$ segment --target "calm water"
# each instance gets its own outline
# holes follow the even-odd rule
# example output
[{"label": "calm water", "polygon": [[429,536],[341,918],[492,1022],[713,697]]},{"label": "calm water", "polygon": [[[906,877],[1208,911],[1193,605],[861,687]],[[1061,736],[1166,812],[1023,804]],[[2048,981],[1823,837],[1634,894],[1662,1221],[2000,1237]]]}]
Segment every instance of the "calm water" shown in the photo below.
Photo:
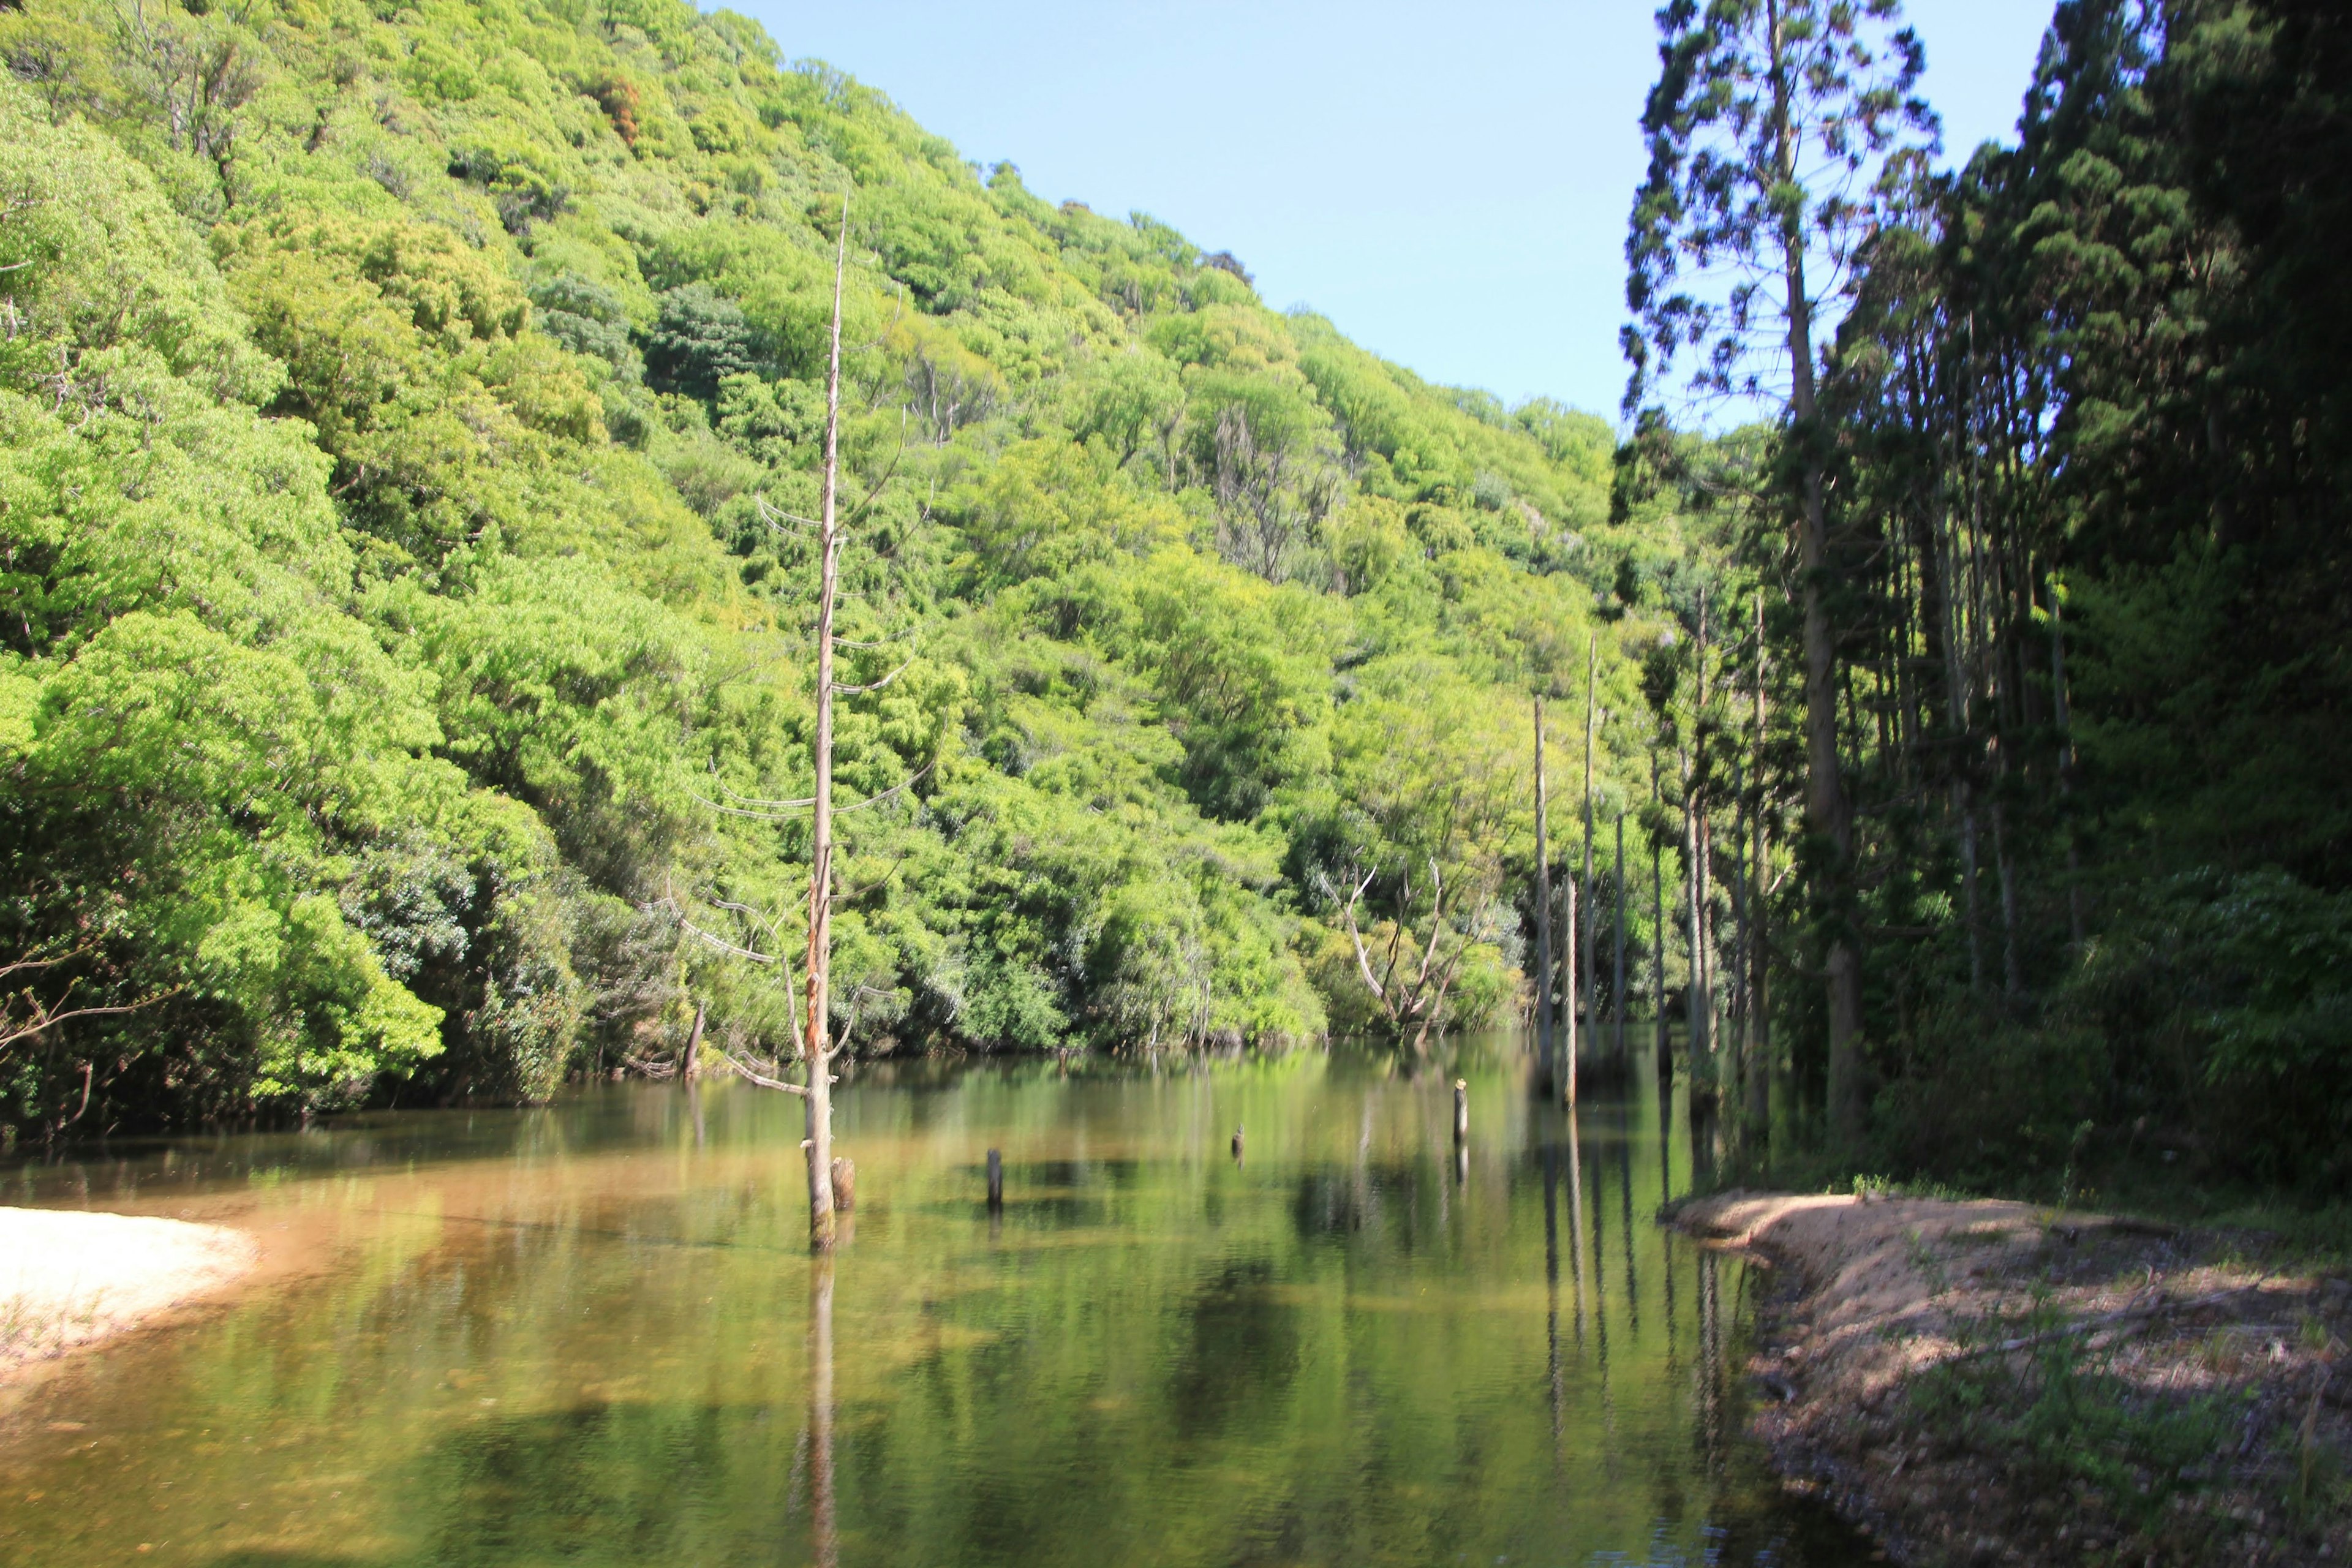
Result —
[{"label": "calm water", "polygon": [[[1588,1097],[1577,1125],[1530,1102],[1524,1056],[1508,1041],[1477,1038],[1442,1061],[1339,1052],[1150,1068],[1074,1063],[861,1071],[841,1099],[841,1142],[859,1169],[854,1230],[830,1266],[807,1256],[798,1102],[743,1087],[601,1089],[537,1112],[393,1112],[299,1134],[191,1141],[123,1160],[6,1172],[0,1200],[220,1218],[276,1232],[316,1266],[207,1319],[80,1362],[0,1411],[0,1563],[269,1564],[1054,1564],[1862,1563],[1871,1553],[1823,1517],[1781,1500],[1744,1438],[1738,1341],[1752,1285],[1741,1267],[1659,1232],[1647,1216],[1689,1177],[1688,1139],[1643,1070],[1630,1097]],[[1452,1142],[1451,1078],[1469,1079],[1473,1136],[1459,1164]],[[1005,1156],[1004,1212],[986,1212],[983,1171],[990,1146]]]}]

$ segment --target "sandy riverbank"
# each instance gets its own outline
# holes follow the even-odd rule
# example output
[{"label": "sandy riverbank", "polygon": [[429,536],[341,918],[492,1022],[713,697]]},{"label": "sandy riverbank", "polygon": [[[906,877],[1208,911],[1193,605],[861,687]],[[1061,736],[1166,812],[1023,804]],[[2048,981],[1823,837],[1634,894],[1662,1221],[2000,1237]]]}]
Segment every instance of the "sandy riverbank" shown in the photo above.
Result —
[{"label": "sandy riverbank", "polygon": [[2189,1231],[2005,1203],[1733,1194],[1682,1205],[1667,1219],[1712,1245],[1746,1251],[1771,1267],[1753,1371],[1761,1384],[1757,1425],[1790,1489],[1823,1496],[1906,1564],[2312,1564],[2352,1560],[2352,1369],[2336,1375],[2352,1335],[2352,1283],[2269,1261],[2263,1237]]},{"label": "sandy riverbank", "polygon": [[254,1240],[237,1230],[173,1219],[79,1211],[0,1207],[0,1385],[15,1380],[37,1365],[202,1303],[226,1291],[254,1267],[259,1254]]}]

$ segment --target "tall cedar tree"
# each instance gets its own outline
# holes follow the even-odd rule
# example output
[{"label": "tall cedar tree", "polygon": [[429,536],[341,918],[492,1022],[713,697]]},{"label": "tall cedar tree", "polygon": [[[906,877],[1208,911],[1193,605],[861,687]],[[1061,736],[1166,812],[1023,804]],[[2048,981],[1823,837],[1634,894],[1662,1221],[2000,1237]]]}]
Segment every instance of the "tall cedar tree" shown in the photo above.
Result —
[{"label": "tall cedar tree", "polygon": [[1658,12],[1661,70],[1643,118],[1652,162],[1630,218],[1625,353],[1633,368],[1624,407],[1637,413],[1678,354],[1689,350],[1697,363],[1687,382],[1694,400],[1776,404],[1789,423],[1804,624],[1808,826],[1813,845],[1816,905],[1824,913],[1832,1110],[1836,1131],[1849,1140],[1861,1132],[1861,970],[1850,910],[1853,813],[1839,773],[1833,634],[1829,615],[1823,489],[1829,441],[1817,407],[1815,355],[1874,217],[1873,191],[1906,149],[1934,144],[1936,119],[1913,90],[1925,64],[1922,47],[1891,0],[1853,5],[1801,0],[1674,0]]}]

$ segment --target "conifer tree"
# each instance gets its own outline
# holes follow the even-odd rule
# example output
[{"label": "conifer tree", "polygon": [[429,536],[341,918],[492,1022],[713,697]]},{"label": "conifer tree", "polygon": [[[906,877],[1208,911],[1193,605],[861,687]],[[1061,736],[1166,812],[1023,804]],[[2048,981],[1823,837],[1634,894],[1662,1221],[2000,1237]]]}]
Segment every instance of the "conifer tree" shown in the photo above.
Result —
[{"label": "conifer tree", "polygon": [[1894,0],[1673,0],[1658,12],[1661,70],[1643,116],[1651,167],[1633,209],[1627,243],[1629,323],[1622,339],[1632,370],[1624,407],[1638,413],[1679,354],[1696,361],[1685,389],[1696,403],[1775,407],[1787,422],[1803,622],[1808,827],[1815,858],[1816,902],[1824,919],[1832,1123],[1843,1138],[1860,1132],[1861,960],[1847,907],[1853,815],[1838,762],[1835,634],[1830,619],[1824,490],[1830,445],[1816,395],[1817,350],[1832,329],[1853,258],[1872,227],[1874,188],[1907,149],[1934,143],[1936,120],[1914,91],[1925,57]]}]

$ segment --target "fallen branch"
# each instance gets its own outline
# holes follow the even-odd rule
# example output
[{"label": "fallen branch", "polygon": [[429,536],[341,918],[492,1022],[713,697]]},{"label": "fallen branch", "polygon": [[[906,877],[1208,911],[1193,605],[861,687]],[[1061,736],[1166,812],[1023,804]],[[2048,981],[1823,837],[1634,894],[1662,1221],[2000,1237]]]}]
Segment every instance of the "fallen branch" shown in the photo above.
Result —
[{"label": "fallen branch", "polygon": [[[809,1092],[808,1087],[768,1076],[738,1060],[721,1047],[711,1046],[709,1049],[736,1074],[757,1086],[805,1097]],[[838,1075],[829,1075],[829,1081],[838,1081]]]}]

